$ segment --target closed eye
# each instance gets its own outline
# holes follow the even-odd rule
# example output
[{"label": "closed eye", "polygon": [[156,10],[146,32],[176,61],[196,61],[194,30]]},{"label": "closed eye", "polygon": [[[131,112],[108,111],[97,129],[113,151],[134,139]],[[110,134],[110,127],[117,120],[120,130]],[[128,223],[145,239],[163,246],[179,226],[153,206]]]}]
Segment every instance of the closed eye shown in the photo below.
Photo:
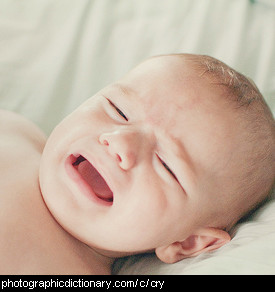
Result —
[{"label": "closed eye", "polygon": [[178,181],[178,180],[175,174],[174,173],[166,163],[157,155],[160,161],[164,167],[174,178],[175,179]]},{"label": "closed eye", "polygon": [[125,120],[128,121],[128,119],[126,115],[112,102],[108,99],[107,99],[112,107],[116,110],[119,115]]}]

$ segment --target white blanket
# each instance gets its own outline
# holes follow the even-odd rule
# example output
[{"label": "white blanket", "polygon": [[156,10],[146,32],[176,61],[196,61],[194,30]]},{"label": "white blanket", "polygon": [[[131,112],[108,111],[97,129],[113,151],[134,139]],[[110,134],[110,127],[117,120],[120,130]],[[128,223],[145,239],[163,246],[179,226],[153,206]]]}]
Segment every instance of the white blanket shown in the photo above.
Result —
[{"label": "white blanket", "polygon": [[[21,113],[37,124],[48,134],[59,121],[85,100],[107,84],[116,80],[141,61],[153,55],[182,52],[208,54],[220,59],[255,80],[275,114],[275,0],[113,0],[0,0],[0,107]],[[153,256],[136,256],[117,263],[114,272],[124,274],[275,274],[275,203],[271,201],[245,222],[237,226],[233,240],[220,250],[171,265],[162,264]]]}]

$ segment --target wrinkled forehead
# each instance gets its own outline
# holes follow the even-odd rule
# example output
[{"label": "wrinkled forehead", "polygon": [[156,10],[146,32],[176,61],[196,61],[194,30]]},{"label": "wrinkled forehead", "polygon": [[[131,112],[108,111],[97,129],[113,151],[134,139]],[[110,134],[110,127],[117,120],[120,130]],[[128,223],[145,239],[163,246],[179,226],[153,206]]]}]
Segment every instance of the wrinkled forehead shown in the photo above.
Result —
[{"label": "wrinkled forehead", "polygon": [[202,77],[192,66],[191,62],[185,62],[183,58],[178,58],[173,56],[152,58],[146,61],[135,68],[119,82],[127,87],[137,101],[135,105],[144,113],[144,118],[149,124],[154,126],[174,138],[185,144],[193,158],[201,162],[206,157],[212,157],[212,163],[218,165],[217,160],[222,161],[221,157],[226,159],[229,155],[232,149],[232,143],[226,142],[229,138],[232,142],[238,136],[235,116],[230,109],[221,89],[209,83],[207,79]]},{"label": "wrinkled forehead", "polygon": [[194,111],[198,112],[212,110],[216,102],[215,98],[218,94],[216,89],[204,78],[199,75],[190,62],[186,62],[183,57],[167,56],[150,58],[136,67],[120,80],[120,84],[124,85],[124,91],[128,93],[132,92],[132,95],[138,97],[139,101],[143,106],[145,112],[150,113],[149,117],[157,121],[162,120],[165,115],[167,119],[173,120],[177,115],[187,111]]}]

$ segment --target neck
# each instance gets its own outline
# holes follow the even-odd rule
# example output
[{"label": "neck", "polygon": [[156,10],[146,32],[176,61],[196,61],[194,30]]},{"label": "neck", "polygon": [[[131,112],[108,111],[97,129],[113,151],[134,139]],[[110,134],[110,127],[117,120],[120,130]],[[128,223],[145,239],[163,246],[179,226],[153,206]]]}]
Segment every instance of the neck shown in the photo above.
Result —
[{"label": "neck", "polygon": [[91,267],[98,266],[96,267],[101,269],[103,274],[111,274],[111,272],[112,266],[116,258],[111,253],[102,251],[98,249],[90,247],[87,245],[82,243],[80,243],[84,245],[84,249],[85,249],[87,253],[87,257],[90,263]]}]

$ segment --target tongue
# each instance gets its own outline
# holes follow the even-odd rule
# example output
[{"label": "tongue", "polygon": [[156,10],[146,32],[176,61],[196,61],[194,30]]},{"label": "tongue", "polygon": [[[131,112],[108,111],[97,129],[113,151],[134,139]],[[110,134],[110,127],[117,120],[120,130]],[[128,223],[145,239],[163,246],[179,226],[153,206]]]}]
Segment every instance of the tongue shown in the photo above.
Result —
[{"label": "tongue", "polygon": [[86,160],[83,160],[78,166],[78,170],[79,172],[85,180],[91,187],[98,197],[106,201],[112,201],[113,199],[113,194],[112,192],[103,178],[95,168]]}]

